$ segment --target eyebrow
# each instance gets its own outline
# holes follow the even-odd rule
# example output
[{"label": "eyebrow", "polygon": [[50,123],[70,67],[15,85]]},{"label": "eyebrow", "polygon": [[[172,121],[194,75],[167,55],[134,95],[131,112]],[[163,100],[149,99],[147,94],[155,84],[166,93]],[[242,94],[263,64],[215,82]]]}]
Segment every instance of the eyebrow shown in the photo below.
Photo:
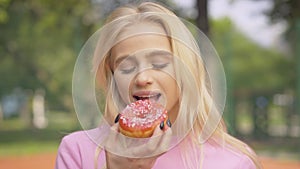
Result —
[{"label": "eyebrow", "polygon": [[[147,54],[146,56],[147,58],[158,55],[163,55],[172,56],[172,53],[168,52],[170,51],[162,50],[157,50],[153,51]],[[119,57],[115,60],[114,65],[114,67],[117,67],[124,59],[133,60],[133,57],[136,55],[123,55]]]},{"label": "eyebrow", "polygon": [[168,51],[164,50],[157,50],[153,51],[148,54],[147,53],[147,57],[149,57],[157,55],[163,55],[172,56],[172,53]]},{"label": "eyebrow", "polygon": [[114,65],[114,67],[117,67],[124,59],[128,58],[130,60],[134,59],[132,57],[132,55],[123,55],[119,57],[115,60]]}]

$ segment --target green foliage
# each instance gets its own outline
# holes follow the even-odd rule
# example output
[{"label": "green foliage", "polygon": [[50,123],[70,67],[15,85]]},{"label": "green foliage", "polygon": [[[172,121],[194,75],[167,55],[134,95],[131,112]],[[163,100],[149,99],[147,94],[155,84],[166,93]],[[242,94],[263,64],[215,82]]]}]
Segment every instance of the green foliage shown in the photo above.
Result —
[{"label": "green foliage", "polygon": [[227,79],[231,81],[231,86],[235,92],[248,92],[246,93],[264,91],[266,92],[271,91],[280,91],[290,87],[293,84],[295,75],[292,61],[281,53],[273,49],[268,49],[261,47],[245,37],[245,36],[236,30],[228,18],[226,18],[212,22],[212,38],[218,51],[224,65],[227,76]]},{"label": "green foliage", "polygon": [[[39,1],[33,0],[0,0],[0,55],[1,59],[0,66],[0,74],[1,78],[0,89],[0,97],[10,93],[16,88],[20,88],[33,91],[40,87],[46,90],[46,98],[49,109],[63,109],[72,111],[73,107],[71,93],[71,84],[74,65],[78,54],[82,45],[96,29],[98,29],[103,21],[101,18],[106,14],[107,10],[112,9],[114,5],[124,3],[120,1],[103,1],[67,0],[61,2],[50,0],[43,0]],[[163,2],[170,4],[171,2]]]},{"label": "green foliage", "polygon": [[5,23],[8,19],[8,15],[6,11],[8,9],[6,9],[10,1],[11,0],[0,0],[0,23]]},{"label": "green foliage", "polygon": [[80,128],[75,116],[70,115],[70,113],[64,112],[51,112],[47,112],[48,123],[48,127],[44,129],[40,129],[28,128],[22,119],[18,118],[13,118],[2,121],[0,121],[0,148],[0,156],[15,155],[19,155],[36,153],[47,152],[56,152],[62,137],[75,130],[79,130]]},{"label": "green foliage", "polygon": [[292,41],[295,36],[296,32],[296,30],[295,32],[297,22],[300,22],[300,9],[299,11],[300,5],[300,1],[298,0],[273,0],[273,6],[269,10],[265,11],[266,15],[270,18],[271,23],[283,22],[287,24],[287,28],[285,33],[287,38],[290,43],[295,43]]},{"label": "green foliage", "polygon": [[[103,8],[106,1],[97,1],[99,4],[94,4],[96,1],[74,0],[67,0],[62,3],[57,3],[57,1],[47,0],[38,1],[34,0],[0,0],[0,74],[1,78],[0,87],[0,97],[10,93],[16,88],[20,87],[24,89],[34,90],[38,88],[44,88],[46,91],[46,98],[49,109],[58,109],[73,110],[71,91],[71,86],[72,74],[76,58],[83,43],[102,23],[101,17],[105,12]],[[211,23],[213,41],[220,55],[225,67],[227,75],[232,81],[233,88],[237,91],[278,90],[277,89],[281,90],[294,84],[295,74],[293,63],[280,54],[269,49],[262,48],[245,38],[242,34],[235,30],[228,19],[219,20]],[[5,20],[1,20],[1,12],[6,14]]]},{"label": "green foliage", "polygon": [[[79,49],[82,44],[83,35],[90,34],[92,28],[92,24],[84,24],[84,18],[89,11],[90,5],[89,1],[80,0],[82,1],[69,0],[62,3],[57,3],[57,1],[46,0],[40,1],[31,0],[27,1],[17,0],[6,1],[2,0],[0,3],[0,53],[1,57],[0,68],[0,76],[2,77],[0,85],[0,96],[10,93],[14,88],[19,87],[34,90],[38,88],[45,88],[50,106],[59,109],[69,109],[72,107],[71,94],[71,82],[73,68]],[[7,15],[7,20],[1,22],[1,16],[2,8]]]}]

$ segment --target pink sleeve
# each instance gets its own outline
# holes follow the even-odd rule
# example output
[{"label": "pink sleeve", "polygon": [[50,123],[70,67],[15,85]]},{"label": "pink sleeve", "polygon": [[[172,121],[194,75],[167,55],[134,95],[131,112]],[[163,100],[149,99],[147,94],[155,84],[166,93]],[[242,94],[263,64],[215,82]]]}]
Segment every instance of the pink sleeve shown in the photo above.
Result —
[{"label": "pink sleeve", "polygon": [[59,147],[57,156],[56,160],[55,169],[78,169],[82,168],[81,165],[81,159],[79,149],[77,144],[66,136],[62,140]]},{"label": "pink sleeve", "polygon": [[249,157],[245,156],[246,157],[242,158],[239,164],[239,165],[238,169],[257,169],[255,164],[254,163]]}]

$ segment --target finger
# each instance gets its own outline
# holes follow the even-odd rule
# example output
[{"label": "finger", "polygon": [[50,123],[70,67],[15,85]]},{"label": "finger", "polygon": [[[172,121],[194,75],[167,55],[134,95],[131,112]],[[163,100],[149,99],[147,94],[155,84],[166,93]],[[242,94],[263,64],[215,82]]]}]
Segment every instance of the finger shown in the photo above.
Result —
[{"label": "finger", "polygon": [[171,128],[172,125],[170,120],[169,118],[166,122],[166,126],[167,128]]},{"label": "finger", "polygon": [[172,132],[171,128],[167,128],[166,131],[162,131],[159,126],[157,126],[152,137],[147,140],[149,141],[145,144],[141,146],[135,147],[132,149],[134,154],[137,153],[144,155],[153,154],[157,154],[155,155],[161,154],[168,150],[171,142],[172,136]]},{"label": "finger", "polygon": [[104,147],[108,150],[112,150],[115,145],[115,141],[118,140],[119,130],[119,125],[120,124],[116,123],[110,127],[110,129],[109,133],[106,138],[105,141]]},{"label": "finger", "polygon": [[169,119],[165,121],[163,121],[156,127],[154,131],[153,136],[156,136],[162,134],[164,133],[161,131],[166,131],[169,127],[170,129],[172,125],[170,120]]},{"label": "finger", "polygon": [[115,124],[111,126],[111,130],[116,131],[114,132],[119,132],[119,123],[115,123]]},{"label": "finger", "polygon": [[165,124],[164,126],[164,120],[163,122],[156,126],[153,133],[152,137],[155,136],[161,135],[165,132],[163,132],[164,128]]},{"label": "finger", "polygon": [[163,136],[161,138],[159,145],[159,149],[162,151],[167,151],[169,149],[172,138],[172,130],[171,128],[167,128],[164,132]]},{"label": "finger", "polygon": [[114,121],[115,123],[119,123],[118,122],[120,118],[120,112],[116,117]]},{"label": "finger", "polygon": [[[124,136],[118,132],[119,128],[119,124],[117,123],[110,127],[111,130],[106,141],[106,146],[105,146],[108,151],[112,151],[118,154],[120,153],[123,154],[128,157],[141,158],[159,155],[163,153],[168,150],[172,136],[172,133],[171,128],[166,127],[164,131],[160,129],[160,128],[159,124],[155,129],[153,135],[151,138],[135,139],[129,138]],[[124,154],[125,150],[127,152]]]}]

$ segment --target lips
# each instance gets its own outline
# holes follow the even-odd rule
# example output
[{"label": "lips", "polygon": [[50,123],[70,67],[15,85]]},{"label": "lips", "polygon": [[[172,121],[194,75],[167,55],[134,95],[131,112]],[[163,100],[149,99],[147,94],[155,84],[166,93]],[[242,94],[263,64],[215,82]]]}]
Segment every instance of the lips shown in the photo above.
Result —
[{"label": "lips", "polygon": [[140,92],[136,92],[133,94],[133,98],[136,100],[144,100],[148,99],[151,100],[158,101],[161,95],[160,93],[151,91],[138,91]]}]

